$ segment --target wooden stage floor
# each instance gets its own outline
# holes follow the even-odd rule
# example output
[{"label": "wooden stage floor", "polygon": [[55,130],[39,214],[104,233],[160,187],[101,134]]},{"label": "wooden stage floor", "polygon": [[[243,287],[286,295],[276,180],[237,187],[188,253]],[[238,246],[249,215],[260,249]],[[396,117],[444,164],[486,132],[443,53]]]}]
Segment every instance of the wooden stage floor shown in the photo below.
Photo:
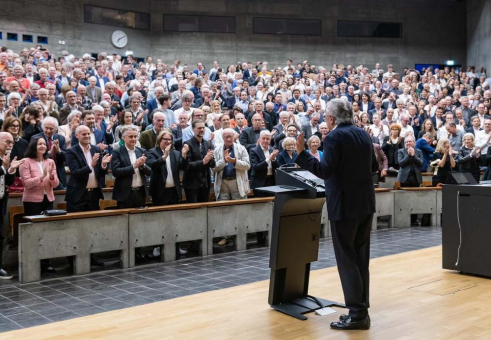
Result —
[{"label": "wooden stage floor", "polygon": [[[272,310],[267,303],[269,280],[136,307],[0,334],[2,339],[168,339],[314,339],[374,339],[378,340],[413,339],[491,339],[491,280],[484,278],[463,275],[441,269],[441,246],[374,259],[371,263],[371,310],[372,328],[368,331],[337,331],[329,329],[329,323],[337,319],[342,311],[323,317],[310,313],[307,321],[301,321]],[[310,294],[320,297],[344,302],[336,267],[311,272]]]}]

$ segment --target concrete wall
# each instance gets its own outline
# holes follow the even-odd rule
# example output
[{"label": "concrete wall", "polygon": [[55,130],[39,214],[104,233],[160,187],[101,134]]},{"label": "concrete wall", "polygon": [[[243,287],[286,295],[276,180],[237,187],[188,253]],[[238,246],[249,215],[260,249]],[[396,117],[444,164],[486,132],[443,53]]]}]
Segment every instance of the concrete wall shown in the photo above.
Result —
[{"label": "concrete wall", "polygon": [[487,68],[488,72],[491,71],[491,0],[467,0],[467,55],[468,65],[475,65],[477,72],[483,66]]},{"label": "concrete wall", "polygon": [[[415,63],[442,63],[449,58],[466,65],[466,19],[464,3],[453,1],[419,0],[379,0],[375,1],[349,0],[304,1],[290,0],[277,1],[269,0],[144,0],[137,1],[93,0],[48,0],[41,2],[29,0],[2,0],[3,13],[10,13],[0,19],[0,30],[5,33],[2,43],[17,50],[26,44],[5,42],[6,31],[34,34],[41,33],[49,37],[49,47],[52,52],[66,49],[77,55],[87,52],[105,51],[111,53],[117,51],[123,54],[127,50],[133,50],[138,57],[149,55],[171,62],[178,57],[183,63],[194,64],[198,59],[208,65],[217,58],[222,65],[243,61],[269,60],[272,65],[283,65],[288,57],[298,62],[307,59],[316,65],[330,66],[334,63],[353,64],[363,63],[372,67],[375,62],[393,63],[397,71],[405,66],[413,67]],[[129,44],[122,50],[118,50],[112,46],[109,39],[114,27],[83,23],[83,7],[85,3],[99,6],[132,10],[151,13],[151,32],[125,29],[129,37]],[[236,34],[192,33],[163,32],[163,18],[164,14],[203,14],[236,16],[237,27]],[[284,36],[252,34],[252,20],[254,16],[322,19],[322,36]],[[369,38],[349,38],[337,37],[337,19],[400,22],[403,26],[403,39]],[[58,40],[64,40],[67,45],[59,45]]]}]

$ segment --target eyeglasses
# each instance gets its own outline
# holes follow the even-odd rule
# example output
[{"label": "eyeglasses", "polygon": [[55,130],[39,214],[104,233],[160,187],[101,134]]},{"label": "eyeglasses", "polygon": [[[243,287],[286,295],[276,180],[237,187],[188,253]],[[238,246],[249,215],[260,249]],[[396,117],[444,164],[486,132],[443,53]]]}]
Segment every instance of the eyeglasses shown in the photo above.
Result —
[{"label": "eyeglasses", "polygon": [[172,141],[172,139],[170,138],[162,138],[163,141]]},{"label": "eyeglasses", "polygon": [[12,128],[17,129],[21,127],[18,125],[12,125],[8,128]]}]

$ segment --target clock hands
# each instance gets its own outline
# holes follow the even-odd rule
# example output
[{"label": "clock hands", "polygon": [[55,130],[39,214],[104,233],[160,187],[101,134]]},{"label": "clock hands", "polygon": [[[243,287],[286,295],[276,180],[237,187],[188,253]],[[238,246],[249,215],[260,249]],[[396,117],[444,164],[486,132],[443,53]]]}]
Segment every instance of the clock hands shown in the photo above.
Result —
[{"label": "clock hands", "polygon": [[116,41],[118,42],[125,37],[123,36],[121,37]]}]

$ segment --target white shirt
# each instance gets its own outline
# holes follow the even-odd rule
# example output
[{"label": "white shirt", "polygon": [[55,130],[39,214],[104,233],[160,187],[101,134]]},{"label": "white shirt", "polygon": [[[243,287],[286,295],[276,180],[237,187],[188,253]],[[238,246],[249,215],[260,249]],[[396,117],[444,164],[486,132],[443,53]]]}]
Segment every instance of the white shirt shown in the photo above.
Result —
[{"label": "white shirt", "polygon": [[194,110],[191,106],[189,111],[185,111],[183,107],[180,108],[174,111],[174,115],[175,119],[178,123],[179,119],[179,117],[180,113],[185,112],[188,116],[188,118],[191,118],[191,116]]},{"label": "white shirt", "polygon": [[[408,124],[406,127],[403,127],[401,124],[401,131],[400,136],[404,138],[404,137],[410,133],[414,136],[414,130],[412,126]],[[417,137],[416,135],[415,138]]]},{"label": "white shirt", "polygon": [[[437,131],[437,138],[438,140],[442,138],[449,138],[449,134],[445,126],[446,125],[442,125]],[[457,149],[456,151],[458,151]]]},{"label": "white shirt", "polygon": [[478,131],[475,135],[475,144],[477,147],[481,147],[481,155],[483,155],[487,154],[487,150],[489,146],[489,141],[488,143],[489,136],[490,135],[483,130],[480,131]]},{"label": "white shirt", "polygon": [[89,178],[87,184],[87,188],[96,188],[98,187],[98,183],[96,178],[95,175],[94,169],[92,165],[92,155],[90,151],[90,144],[88,148],[88,149],[83,148],[81,144],[79,144],[80,147],[85,157],[87,164],[92,171],[89,175]]},{"label": "white shirt", "polygon": [[166,163],[167,174],[165,187],[168,188],[176,187],[175,186],[175,185],[172,173],[171,165],[170,154],[166,159],[165,161]]},{"label": "white shirt", "polygon": [[271,155],[270,154],[269,149],[263,149],[264,154],[267,162],[268,166],[267,174],[268,176],[273,175],[273,171],[272,164],[271,160],[267,158]]},{"label": "white shirt", "polygon": [[[44,173],[43,165],[42,162],[37,162],[39,169],[40,167],[41,173]],[[46,191],[43,184],[44,192],[45,195],[46,193]]]},{"label": "white shirt", "polygon": [[[139,169],[134,169],[134,172],[132,182],[132,188],[141,187],[143,184]],[[125,145],[126,148],[129,155],[130,161],[133,166],[137,159],[135,149],[131,150]]]}]

